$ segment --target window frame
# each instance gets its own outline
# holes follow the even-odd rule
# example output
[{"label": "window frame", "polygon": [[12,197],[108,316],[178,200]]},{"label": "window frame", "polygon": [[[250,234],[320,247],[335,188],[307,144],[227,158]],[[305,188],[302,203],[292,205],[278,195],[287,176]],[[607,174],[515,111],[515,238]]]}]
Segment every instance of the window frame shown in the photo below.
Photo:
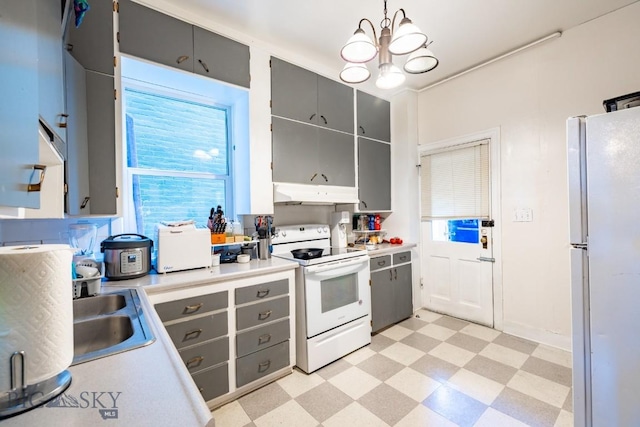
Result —
[{"label": "window frame", "polygon": [[[225,215],[229,217],[235,217],[234,189],[235,167],[235,141],[233,129],[234,121],[234,105],[224,104],[213,97],[200,95],[195,93],[129,77],[122,76],[121,81],[122,105],[122,127],[123,131],[122,146],[123,157],[122,162],[123,172],[123,212],[124,230],[139,230],[137,222],[135,204],[133,193],[133,175],[163,176],[218,180],[223,180],[225,189]],[[126,128],[126,122],[127,110],[126,105],[127,89],[150,93],[209,106],[225,110],[226,114],[227,168],[227,175],[222,175],[211,173],[167,170],[131,167],[128,166],[128,144]]]}]

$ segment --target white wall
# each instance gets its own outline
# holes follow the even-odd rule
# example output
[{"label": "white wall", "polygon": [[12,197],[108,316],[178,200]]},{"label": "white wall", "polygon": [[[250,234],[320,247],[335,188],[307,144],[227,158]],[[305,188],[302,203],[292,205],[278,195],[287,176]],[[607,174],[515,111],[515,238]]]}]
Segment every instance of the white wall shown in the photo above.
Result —
[{"label": "white wall", "polygon": [[[501,129],[501,153],[503,286],[504,331],[568,349],[571,335],[565,132],[565,120],[571,116],[603,113],[602,100],[640,90],[638,42],[640,38],[640,2],[567,31],[560,38],[420,93],[418,97],[418,138],[420,145],[497,127]],[[533,222],[512,222],[515,208],[532,208]],[[406,218],[414,223],[420,219]]]}]

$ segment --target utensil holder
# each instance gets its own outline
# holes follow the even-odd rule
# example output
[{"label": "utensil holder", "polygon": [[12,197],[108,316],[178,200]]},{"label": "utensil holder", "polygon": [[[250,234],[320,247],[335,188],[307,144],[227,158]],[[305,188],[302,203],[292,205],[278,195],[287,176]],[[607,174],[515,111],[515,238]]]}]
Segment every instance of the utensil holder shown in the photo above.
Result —
[{"label": "utensil holder", "polygon": [[266,260],[271,258],[270,247],[271,242],[269,238],[262,238],[258,240],[258,255],[260,260]]}]

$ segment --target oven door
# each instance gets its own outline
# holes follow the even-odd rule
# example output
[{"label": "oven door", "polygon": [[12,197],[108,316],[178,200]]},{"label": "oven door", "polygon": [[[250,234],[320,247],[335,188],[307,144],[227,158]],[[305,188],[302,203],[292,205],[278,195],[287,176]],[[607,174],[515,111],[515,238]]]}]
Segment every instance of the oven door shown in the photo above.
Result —
[{"label": "oven door", "polygon": [[345,260],[310,266],[304,268],[304,284],[307,327],[307,337],[310,338],[336,327],[370,314],[371,308],[371,302],[369,282],[369,257],[359,257]]}]

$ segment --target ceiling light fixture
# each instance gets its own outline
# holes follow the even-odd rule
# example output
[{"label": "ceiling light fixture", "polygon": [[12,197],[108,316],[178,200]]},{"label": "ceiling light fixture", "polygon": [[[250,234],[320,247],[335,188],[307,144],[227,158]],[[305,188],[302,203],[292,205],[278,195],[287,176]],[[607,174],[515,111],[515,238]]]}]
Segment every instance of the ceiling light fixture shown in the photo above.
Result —
[{"label": "ceiling light fixture", "polygon": [[[404,9],[400,8],[394,14],[392,19],[387,18],[387,1],[384,0],[384,17],[380,24],[381,28],[379,39],[374,26],[371,21],[365,18],[361,19],[357,29],[340,51],[341,57],[347,62],[340,74],[341,81],[352,84],[364,82],[369,78],[371,74],[365,64],[373,59],[378,55],[378,64],[379,74],[375,85],[382,89],[390,89],[400,86],[406,78],[402,71],[393,62],[393,55],[405,55],[410,54],[404,66],[404,71],[411,74],[418,74],[427,72],[437,67],[439,61],[428,48],[431,42],[427,43],[428,38],[406,15]],[[373,32],[373,40],[367,35],[362,27],[363,22],[369,23]],[[400,11],[403,17],[397,29],[395,29],[395,20]]]}]

